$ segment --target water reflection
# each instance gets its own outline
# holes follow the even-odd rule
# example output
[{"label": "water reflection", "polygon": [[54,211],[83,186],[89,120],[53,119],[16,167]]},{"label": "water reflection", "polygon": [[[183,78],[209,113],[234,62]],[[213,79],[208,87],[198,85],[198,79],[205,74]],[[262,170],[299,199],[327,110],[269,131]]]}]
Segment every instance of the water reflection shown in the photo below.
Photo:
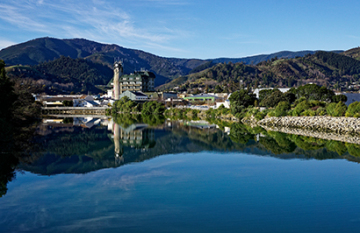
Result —
[{"label": "water reflection", "polygon": [[[44,119],[37,129],[37,136],[33,138],[33,146],[27,156],[8,151],[0,158],[1,186],[0,195],[5,195],[7,183],[14,179],[16,169],[27,171],[42,175],[52,175],[66,173],[82,174],[106,168],[115,168],[129,163],[140,162],[162,155],[188,152],[211,151],[238,151],[259,156],[270,156],[283,159],[345,159],[356,162],[360,162],[360,145],[352,143],[330,140],[272,131],[258,127],[252,128],[242,124],[215,120],[211,121],[189,120],[171,120],[156,116],[127,115],[120,115],[114,118],[102,118],[82,117],[58,119]],[[21,143],[21,139],[17,143]]]}]

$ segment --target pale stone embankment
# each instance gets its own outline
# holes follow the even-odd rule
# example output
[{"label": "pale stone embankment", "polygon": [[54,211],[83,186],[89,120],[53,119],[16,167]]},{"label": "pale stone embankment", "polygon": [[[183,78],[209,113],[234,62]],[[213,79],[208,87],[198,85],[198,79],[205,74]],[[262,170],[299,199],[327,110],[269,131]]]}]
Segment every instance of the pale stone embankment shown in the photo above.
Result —
[{"label": "pale stone embankment", "polygon": [[313,137],[327,140],[331,140],[345,142],[347,143],[358,144],[360,145],[360,136],[358,135],[341,134],[328,132],[324,132],[305,129],[298,128],[278,127],[272,127],[262,126],[265,130],[270,131],[283,132],[281,133],[291,134],[309,137]]},{"label": "pale stone embankment", "polygon": [[313,116],[291,117],[272,117],[266,118],[257,122],[257,124],[261,126],[272,127],[276,127],[297,128],[315,131],[327,132],[331,132],[339,134],[356,134],[360,135],[360,119],[356,118],[348,117],[340,117],[318,116]]},{"label": "pale stone embankment", "polygon": [[329,140],[341,141],[349,143],[360,144],[360,119],[354,118],[340,117],[318,116],[314,116],[308,117],[302,116],[304,117],[271,117],[258,121],[253,117],[249,119],[243,119],[242,122],[249,125],[254,126],[260,126],[267,130],[281,132],[285,133],[318,138]]}]

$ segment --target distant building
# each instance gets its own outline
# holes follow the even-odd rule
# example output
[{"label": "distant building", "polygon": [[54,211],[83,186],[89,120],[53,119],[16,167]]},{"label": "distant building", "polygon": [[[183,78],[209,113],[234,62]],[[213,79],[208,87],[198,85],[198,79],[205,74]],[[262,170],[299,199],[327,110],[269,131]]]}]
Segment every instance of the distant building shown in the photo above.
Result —
[{"label": "distant building", "polygon": [[[119,80],[119,95],[120,95],[126,91],[145,92],[153,92],[155,91],[154,86],[154,81],[156,77],[154,73],[147,71],[137,71],[131,74],[125,74],[120,76],[118,82]],[[111,95],[115,100],[115,91],[113,88],[110,93],[110,91],[108,91],[108,95]],[[114,83],[114,79],[110,81],[109,85],[113,86],[113,87],[117,86]]]},{"label": "distant building", "polygon": [[49,107],[60,107],[64,106],[64,101],[72,101],[76,98],[73,97],[65,96],[45,96],[47,97],[42,97],[39,99],[38,100],[44,105],[42,106]]},{"label": "distant building", "polygon": [[256,88],[256,90],[255,88],[253,92],[256,96],[256,98],[259,98],[259,92],[263,90],[268,90],[277,89],[283,93],[284,93],[290,90],[292,88]]},{"label": "distant building", "polygon": [[131,100],[134,101],[147,101],[149,99],[148,96],[141,92],[135,91],[130,91],[128,90],[124,92],[119,96],[119,100],[120,99],[126,96],[127,97]]},{"label": "distant building", "polygon": [[173,99],[177,99],[178,97],[177,93],[173,92],[145,92],[144,94],[148,96],[149,98],[150,99],[165,100],[169,98]]},{"label": "distant building", "polygon": [[230,101],[229,99],[231,95],[231,94],[232,93],[228,94],[226,99],[223,101],[216,102],[216,108],[218,108],[222,105],[226,108],[230,108]]},{"label": "distant building", "polygon": [[183,99],[193,102],[194,101],[203,101],[207,102],[207,101],[211,102],[215,102],[219,97],[218,97],[214,95],[206,94],[203,93],[189,97],[184,97]]},{"label": "distant building", "polygon": [[127,90],[132,91],[150,92],[154,91],[154,82],[155,78],[156,78],[154,73],[146,71],[140,71],[136,72],[132,73],[134,74],[126,75],[122,75],[120,78],[120,94]]},{"label": "distant building", "polygon": [[94,101],[94,98],[92,96],[88,96],[84,95],[77,99],[74,99],[73,102],[73,106],[76,107],[95,107],[100,105],[100,101]]}]

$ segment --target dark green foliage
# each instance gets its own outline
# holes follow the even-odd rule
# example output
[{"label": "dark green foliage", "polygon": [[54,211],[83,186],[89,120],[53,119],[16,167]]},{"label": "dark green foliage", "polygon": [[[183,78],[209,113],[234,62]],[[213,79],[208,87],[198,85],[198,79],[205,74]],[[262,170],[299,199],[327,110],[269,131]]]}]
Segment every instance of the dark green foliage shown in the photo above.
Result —
[{"label": "dark green foliage", "polygon": [[347,105],[346,107],[345,103],[340,101],[340,102],[337,103],[335,110],[335,115],[333,115],[337,117],[344,116],[345,116],[345,114],[347,110]]},{"label": "dark green foliage", "polygon": [[[266,149],[271,151],[272,153],[277,154],[289,153],[293,152],[296,148],[296,145],[284,137],[285,136],[280,133],[276,132],[273,132],[271,136],[275,136],[277,140],[271,137],[261,137],[259,141]],[[282,142],[279,145],[278,141]]]},{"label": "dark green foliage", "polygon": [[334,95],[332,98],[332,102],[333,102],[337,103],[341,101],[345,103],[347,101],[347,97],[344,95]]},{"label": "dark green foliage", "polygon": [[2,118],[6,120],[10,120],[13,116],[12,107],[17,98],[17,96],[14,91],[14,85],[6,75],[5,68],[5,64],[3,60],[0,60],[0,118]]},{"label": "dark green foliage", "polygon": [[223,91],[223,89],[218,85],[217,84],[214,90],[214,93],[222,93]]},{"label": "dark green foliage", "polygon": [[345,144],[348,151],[350,155],[357,157],[360,157],[360,145],[356,144],[353,144],[347,143]]},{"label": "dark green foliage", "polygon": [[269,95],[265,96],[263,100],[260,102],[260,106],[269,107],[273,107],[277,106],[279,102],[284,101],[286,101],[285,95],[280,91],[278,89],[274,89],[272,93]]},{"label": "dark green foliage", "polygon": [[316,100],[330,102],[335,94],[334,93],[334,92],[330,90],[323,86],[321,87],[315,84],[306,84],[306,85],[299,87],[296,89],[291,89],[291,92],[295,95],[297,99],[303,97],[304,97],[308,100]]},{"label": "dark green foliage", "polygon": [[360,102],[356,101],[356,102],[351,103],[348,108],[346,112],[346,117],[360,117]]},{"label": "dark green foliage", "polygon": [[233,142],[245,144],[248,143],[249,140],[254,139],[255,135],[251,134],[250,134],[245,125],[241,124],[232,124],[230,128],[230,137]]},{"label": "dark green foliage", "polygon": [[324,145],[325,141],[323,140],[310,137],[295,135],[288,135],[288,138],[293,142],[299,147],[304,150],[316,150],[322,148]]},{"label": "dark green foliage", "polygon": [[347,106],[342,102],[338,102],[337,104],[335,103],[331,103],[326,106],[326,110],[328,115],[331,116],[336,117],[345,116],[346,110],[347,110]]},{"label": "dark green foliage", "polygon": [[231,111],[233,115],[234,115],[238,114],[242,112],[244,108],[246,108],[251,105],[253,105],[256,98],[255,94],[251,93],[244,89],[242,89],[240,90],[235,92],[231,94],[230,99],[229,97],[231,107]]},{"label": "dark green foliage", "polygon": [[96,92],[100,91],[93,86],[98,85],[104,85],[108,83],[111,79],[113,75],[113,70],[107,66],[89,61],[84,59],[74,59],[67,57],[62,56],[54,61],[46,62],[42,63],[34,67],[37,71],[41,73],[45,73],[49,76],[53,76],[54,78],[58,78],[64,83],[71,83],[71,82],[75,84],[75,91],[79,91],[83,93],[87,93],[89,91]]},{"label": "dark green foliage", "polygon": [[148,101],[150,102],[146,102],[142,105],[142,109],[141,113],[146,115],[157,114],[163,114],[165,110],[165,106],[161,103],[156,101]]},{"label": "dark green foliage", "polygon": [[275,115],[276,117],[285,116],[287,115],[287,110],[288,112],[291,108],[290,104],[286,101],[283,101],[279,103],[276,107],[275,111]]},{"label": "dark green foliage", "polygon": [[165,121],[165,117],[162,115],[156,114],[146,115],[142,114],[144,115],[141,115],[142,119],[142,122],[151,126],[157,126],[163,124]]},{"label": "dark green foliage", "polygon": [[347,149],[344,142],[334,141],[327,141],[326,144],[326,148],[331,151],[337,152],[340,156],[344,154],[346,151],[347,153]]},{"label": "dark green foliage", "polygon": [[294,107],[292,114],[293,112],[293,116],[300,116],[301,113],[310,108],[310,105],[308,101],[306,100],[303,101],[296,105],[295,109]]},{"label": "dark green foliage", "polygon": [[5,70],[5,65],[4,61],[0,60],[0,141],[0,197],[6,194],[7,190],[7,183],[15,177],[15,168],[19,162],[19,158],[26,154],[33,145],[29,139],[33,136],[34,130],[31,128],[23,127],[30,123],[33,123],[33,119],[38,117],[40,113],[40,109],[38,105],[34,103],[34,100],[32,96],[27,90],[22,88],[23,87],[14,88],[15,86],[6,75]]},{"label": "dark green foliage", "polygon": [[215,65],[212,61],[209,61],[205,63],[198,66],[190,71],[189,74],[190,74],[202,71],[203,70],[207,69]]},{"label": "dark green foliage", "polygon": [[336,115],[335,114],[335,109],[337,104],[335,103],[330,103],[326,105],[326,111],[327,115],[332,116]]},{"label": "dark green foliage", "polygon": [[277,89],[264,89],[266,90],[261,90],[259,93],[259,101],[260,103],[266,98],[270,96],[274,91],[279,90]]},{"label": "dark green foliage", "polygon": [[120,113],[118,112],[125,113],[129,113],[134,111],[137,104],[129,99],[129,98],[125,96],[119,100],[115,101],[112,108],[112,113],[115,114]]},{"label": "dark green foliage", "polygon": [[137,103],[131,100],[127,97],[125,96],[119,100],[114,103],[111,112],[113,113],[111,114],[126,113],[131,113],[148,115],[155,114],[163,114],[165,110],[165,106],[161,103],[156,101],[151,101],[143,103]]},{"label": "dark green foliage", "polygon": [[263,110],[265,111],[260,111],[256,113],[254,117],[255,117],[256,120],[260,120],[264,119],[268,112],[269,111]]},{"label": "dark green foliage", "polygon": [[285,100],[290,104],[295,103],[293,102],[297,99],[296,98],[295,94],[294,94],[290,92],[285,92],[287,93],[283,93]]},{"label": "dark green foliage", "polygon": [[343,74],[350,75],[356,74],[360,73],[360,61],[358,61],[352,58],[343,55],[330,52],[319,51],[315,53],[315,56],[323,62],[328,64],[336,68],[342,72]]}]

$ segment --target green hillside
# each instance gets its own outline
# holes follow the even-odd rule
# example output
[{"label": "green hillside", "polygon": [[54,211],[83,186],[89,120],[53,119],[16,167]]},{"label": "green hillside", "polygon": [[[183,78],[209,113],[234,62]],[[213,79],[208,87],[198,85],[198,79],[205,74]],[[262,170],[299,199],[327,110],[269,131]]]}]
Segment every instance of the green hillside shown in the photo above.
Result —
[{"label": "green hillside", "polygon": [[107,66],[98,63],[94,63],[89,60],[79,58],[75,59],[68,57],[61,56],[60,58],[47,62],[32,66],[22,66],[18,65],[7,67],[7,74],[14,80],[27,84],[32,90],[32,92],[43,92],[51,94],[66,93],[74,92],[75,93],[89,93],[87,92],[97,93],[101,91],[94,86],[107,84],[112,77],[113,71]]},{"label": "green hillside", "polygon": [[314,54],[290,59],[280,59],[274,58],[270,60],[261,62],[256,65],[246,65],[243,63],[221,63],[206,69],[202,71],[178,78],[166,84],[159,87],[159,89],[168,89],[177,88],[181,90],[204,88],[208,87],[209,91],[213,91],[217,85],[224,91],[232,91],[237,89],[240,85],[254,87],[258,86],[267,87],[291,87],[301,85],[308,83],[315,83],[328,86],[336,89],[345,88],[346,84],[359,81],[360,73],[360,61],[344,55],[330,52],[319,51]]},{"label": "green hillside", "polygon": [[345,55],[355,59],[360,60],[360,47],[356,47],[358,48],[355,48],[348,50],[342,53]]},{"label": "green hillside", "polygon": [[128,49],[115,45],[103,44],[83,39],[68,39],[40,38],[9,47],[0,51],[0,59],[4,60],[7,65],[36,65],[40,63],[54,60],[63,56],[73,58],[82,58],[90,60],[96,63],[100,63],[112,67],[115,58],[123,59],[124,63],[124,72],[129,73],[142,68],[146,69],[155,73],[157,77],[155,81],[156,86],[164,83],[176,77],[187,74],[194,68],[206,62],[207,61],[196,59],[187,59],[167,58],[161,57],[138,50]]}]

